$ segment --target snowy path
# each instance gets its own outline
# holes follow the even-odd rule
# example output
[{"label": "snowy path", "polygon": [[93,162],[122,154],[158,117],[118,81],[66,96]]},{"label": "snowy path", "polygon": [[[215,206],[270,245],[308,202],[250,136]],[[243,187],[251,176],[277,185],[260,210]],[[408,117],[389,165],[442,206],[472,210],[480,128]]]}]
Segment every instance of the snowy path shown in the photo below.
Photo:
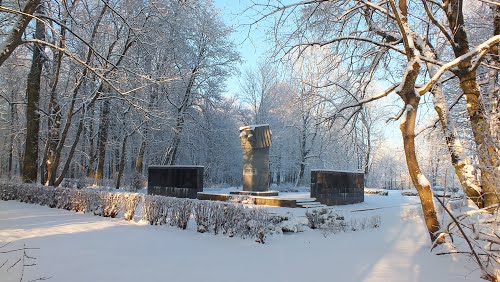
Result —
[{"label": "snowy path", "polygon": [[[52,276],[50,282],[85,281],[172,281],[176,282],[229,281],[275,281],[279,282],[306,281],[482,281],[472,263],[463,257],[439,256],[429,254],[427,236],[420,218],[401,220],[402,204],[412,206],[416,201],[410,197],[397,197],[367,196],[365,203],[338,208],[346,211],[379,207],[387,207],[383,209],[355,213],[380,214],[383,221],[381,228],[349,233],[333,234],[325,238],[318,231],[308,230],[303,233],[271,237],[264,246],[249,240],[196,233],[193,226],[187,231],[161,226],[146,226],[117,219],[110,219],[10,201],[6,202],[0,201],[0,242],[12,242],[11,247],[25,245],[40,248],[29,252],[37,258],[38,265],[27,270],[28,280],[44,276]],[[8,272],[0,268],[0,281],[16,281],[15,268]],[[0,254],[0,265],[6,259]],[[294,214],[302,209],[293,209]]]}]

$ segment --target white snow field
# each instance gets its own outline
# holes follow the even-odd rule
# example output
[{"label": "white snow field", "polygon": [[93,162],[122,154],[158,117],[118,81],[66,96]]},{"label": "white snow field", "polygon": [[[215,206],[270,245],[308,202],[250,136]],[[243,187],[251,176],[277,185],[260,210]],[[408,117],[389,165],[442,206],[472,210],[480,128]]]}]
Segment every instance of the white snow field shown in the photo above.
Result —
[{"label": "white snow field", "polygon": [[[242,282],[347,281],[483,281],[474,263],[464,255],[435,255],[429,251],[430,244],[422,220],[418,214],[418,201],[416,197],[402,197],[398,191],[390,191],[389,196],[365,195],[365,203],[334,207],[348,218],[378,215],[382,216],[382,227],[347,233],[331,234],[325,238],[320,231],[306,228],[304,232],[271,236],[265,244],[259,244],[250,239],[230,238],[221,234],[197,233],[193,221],[185,231],[169,226],[150,226],[142,222],[128,222],[121,219],[112,219],[12,201],[0,201],[0,244],[11,243],[0,250],[5,251],[23,247],[40,248],[26,251],[37,260],[26,259],[26,263],[35,262],[35,266],[25,267],[23,281],[47,277],[53,282],[128,281],[132,282],[163,281],[181,282],[230,281]],[[0,270],[0,281],[19,281],[22,271],[20,263],[8,269],[17,259],[22,258],[22,252],[0,253],[0,265],[8,261]],[[273,212],[291,212],[298,216],[304,216],[305,209],[266,208]],[[361,209],[373,209],[365,211],[355,211]]]}]

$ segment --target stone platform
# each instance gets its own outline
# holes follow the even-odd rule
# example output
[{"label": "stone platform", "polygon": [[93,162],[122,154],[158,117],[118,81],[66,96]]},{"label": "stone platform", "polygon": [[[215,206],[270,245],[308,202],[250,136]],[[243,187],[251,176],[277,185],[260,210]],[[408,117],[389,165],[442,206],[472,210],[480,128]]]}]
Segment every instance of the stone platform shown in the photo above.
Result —
[{"label": "stone platform", "polygon": [[257,196],[261,196],[265,197],[274,196],[278,196],[279,192],[277,191],[231,191],[230,194],[233,195],[240,195]]},{"label": "stone platform", "polygon": [[[299,208],[318,208],[325,207],[327,206],[318,202],[313,198],[288,198],[276,196],[257,196],[245,194],[239,194],[233,193],[227,194],[217,193],[213,193],[197,192],[197,198],[201,200],[226,201],[236,201],[245,200],[256,205],[265,205],[278,207]],[[269,192],[275,192],[274,190]]]}]

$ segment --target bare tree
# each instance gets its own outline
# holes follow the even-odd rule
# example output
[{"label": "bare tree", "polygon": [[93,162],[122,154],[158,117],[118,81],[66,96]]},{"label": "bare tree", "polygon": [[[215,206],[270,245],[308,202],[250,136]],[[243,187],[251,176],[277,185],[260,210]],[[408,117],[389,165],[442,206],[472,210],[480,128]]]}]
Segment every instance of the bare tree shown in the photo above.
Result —
[{"label": "bare tree", "polygon": [[221,21],[213,16],[215,12],[210,2],[200,2],[195,8],[185,4],[176,8],[179,17],[186,21],[191,21],[190,28],[184,31],[178,26],[181,19],[171,24],[171,30],[173,37],[179,39],[173,46],[177,49],[182,47],[186,52],[182,54],[174,54],[172,62],[178,75],[181,79],[180,83],[173,84],[171,89],[182,89],[175,97],[168,98],[175,111],[175,122],[173,126],[173,135],[166,149],[162,163],[171,165],[176,163],[186,121],[197,97],[207,95],[214,95],[214,88],[222,86],[217,84],[221,83],[220,78],[233,71],[233,64],[239,60],[239,56],[233,50],[233,44],[228,38],[230,31]]}]

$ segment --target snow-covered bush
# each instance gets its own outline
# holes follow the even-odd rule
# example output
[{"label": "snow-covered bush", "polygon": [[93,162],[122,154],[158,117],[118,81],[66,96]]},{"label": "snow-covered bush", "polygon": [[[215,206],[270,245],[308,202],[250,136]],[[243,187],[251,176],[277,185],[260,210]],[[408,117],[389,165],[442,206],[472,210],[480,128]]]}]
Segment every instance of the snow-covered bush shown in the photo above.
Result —
[{"label": "snow-covered bush", "polygon": [[372,228],[372,229],[380,227],[381,225],[382,220],[380,215],[375,215],[370,217],[355,218],[351,218],[349,221],[348,226],[349,227],[342,231],[350,230],[353,231],[364,230],[368,228]]},{"label": "snow-covered bush", "polygon": [[251,204],[255,204],[255,198],[243,195],[240,195],[236,196],[230,196],[228,201],[231,203]]},{"label": "snow-covered bush", "polygon": [[223,230],[223,234],[230,236],[228,237],[233,237],[241,231],[241,225],[245,212],[244,208],[239,204],[229,204],[224,206],[224,221],[223,219],[224,224],[222,226]]},{"label": "snow-covered bush", "polygon": [[260,243],[265,243],[267,237],[278,229],[277,223],[272,221],[268,213],[264,210],[256,208],[249,208],[237,203],[227,203],[203,201],[197,201],[192,203],[194,212],[194,217],[197,224],[197,231],[202,233],[212,231],[216,235],[221,233],[230,237],[240,236],[242,238],[253,238]]},{"label": "snow-covered bush", "polygon": [[211,228],[216,236],[220,231],[225,223],[224,212],[224,206],[225,204],[217,202],[214,202],[211,209],[210,210],[210,215],[211,221],[210,219],[211,224]]},{"label": "snow-covered bush", "polygon": [[161,196],[145,195],[141,214],[142,216],[142,220],[148,221],[150,225],[163,225],[168,222],[169,210],[171,209],[170,204],[167,198]]},{"label": "snow-covered bush", "polygon": [[34,203],[38,203],[38,194],[42,192],[43,191],[37,191],[40,190],[38,186],[35,185],[31,186],[32,185],[28,186],[23,189],[19,189],[18,194],[18,200],[21,202],[33,204]]},{"label": "snow-covered bush", "polygon": [[355,231],[363,230],[369,228],[377,228],[381,226],[382,218],[378,215],[374,215],[370,217],[354,217],[346,220],[344,216],[336,213],[331,210],[332,209],[323,208],[306,212],[306,217],[308,221],[308,226],[312,229],[319,229],[325,238],[330,234],[334,234],[342,232]]},{"label": "snow-covered bush", "polygon": [[185,229],[187,228],[187,225],[191,216],[193,208],[192,200],[188,199],[176,199],[178,200],[174,201],[172,212],[172,219],[171,223],[174,223],[178,228]]},{"label": "snow-covered bush", "polygon": [[344,219],[344,216],[333,213],[330,209],[329,213],[325,214],[323,217],[324,221],[319,225],[319,228],[324,237],[328,236],[328,235],[333,233],[334,234],[347,231],[348,225]]},{"label": "snow-covered bush", "polygon": [[202,233],[208,232],[210,230],[211,222],[211,216],[212,202],[206,201],[198,201],[193,204],[194,213],[193,213],[197,226],[197,232]]},{"label": "snow-covered bush", "polygon": [[303,232],[304,230],[304,226],[308,226],[307,221],[300,220],[300,218],[294,216],[290,213],[285,213],[287,214],[280,214],[270,215],[269,220],[271,224],[275,226],[279,231],[280,229],[282,233],[292,232],[291,233]]},{"label": "snow-covered bush", "polygon": [[334,214],[332,210],[325,208],[321,208],[323,209],[314,209],[311,211],[307,210],[305,214],[307,219],[308,219],[308,225],[311,229],[315,229],[323,227],[325,224],[333,220],[344,220],[344,217],[335,213]]},{"label": "snow-covered bush", "polygon": [[364,190],[364,194],[379,195],[384,196],[388,196],[388,191],[383,189],[375,189],[365,188]]},{"label": "snow-covered bush", "polygon": [[265,243],[267,237],[272,231],[269,221],[269,214],[264,210],[256,208],[251,209],[245,209],[247,212],[244,213],[245,217],[245,227],[243,233],[241,234],[243,238],[254,238],[256,242],[263,244]]},{"label": "snow-covered bush", "polygon": [[72,203],[74,211],[88,213],[97,211],[100,205],[99,200],[99,196],[97,191],[83,189],[81,190],[77,190],[74,195],[73,199],[73,203]]},{"label": "snow-covered bush", "polygon": [[138,205],[142,198],[142,196],[136,193],[123,193],[123,199],[124,219],[128,221],[133,220],[135,214],[136,208],[137,210]]},{"label": "snow-covered bush", "polygon": [[10,200],[14,200],[18,199],[18,194],[17,196],[18,189],[14,186],[17,185],[12,183],[6,182],[0,182],[0,199],[6,201]]},{"label": "snow-covered bush", "polygon": [[43,195],[40,195],[39,199],[38,204],[45,206],[47,206],[53,208],[56,206],[56,202],[55,193],[54,189],[50,189],[44,188],[44,189],[40,191]]},{"label": "snow-covered bush", "polygon": [[71,210],[73,209],[73,205],[72,204],[77,190],[73,189],[65,188],[48,188],[50,189],[54,189],[56,201],[56,206],[54,207],[61,209]]},{"label": "snow-covered bush", "polygon": [[408,207],[403,207],[400,214],[400,218],[403,220],[407,220],[420,217],[423,217],[422,211],[420,207],[412,206],[406,206]]},{"label": "snow-covered bush", "polygon": [[100,215],[107,217],[115,218],[118,214],[120,211],[122,207],[122,194],[105,192],[102,191],[98,193],[98,194],[100,205]]},{"label": "snow-covered bush", "polygon": [[382,223],[382,219],[380,215],[377,215],[370,217],[368,221],[368,227],[372,228],[376,228],[380,227]]},{"label": "snow-covered bush", "polygon": [[415,190],[405,190],[407,191],[402,191],[401,194],[403,196],[419,196],[418,192]]}]

